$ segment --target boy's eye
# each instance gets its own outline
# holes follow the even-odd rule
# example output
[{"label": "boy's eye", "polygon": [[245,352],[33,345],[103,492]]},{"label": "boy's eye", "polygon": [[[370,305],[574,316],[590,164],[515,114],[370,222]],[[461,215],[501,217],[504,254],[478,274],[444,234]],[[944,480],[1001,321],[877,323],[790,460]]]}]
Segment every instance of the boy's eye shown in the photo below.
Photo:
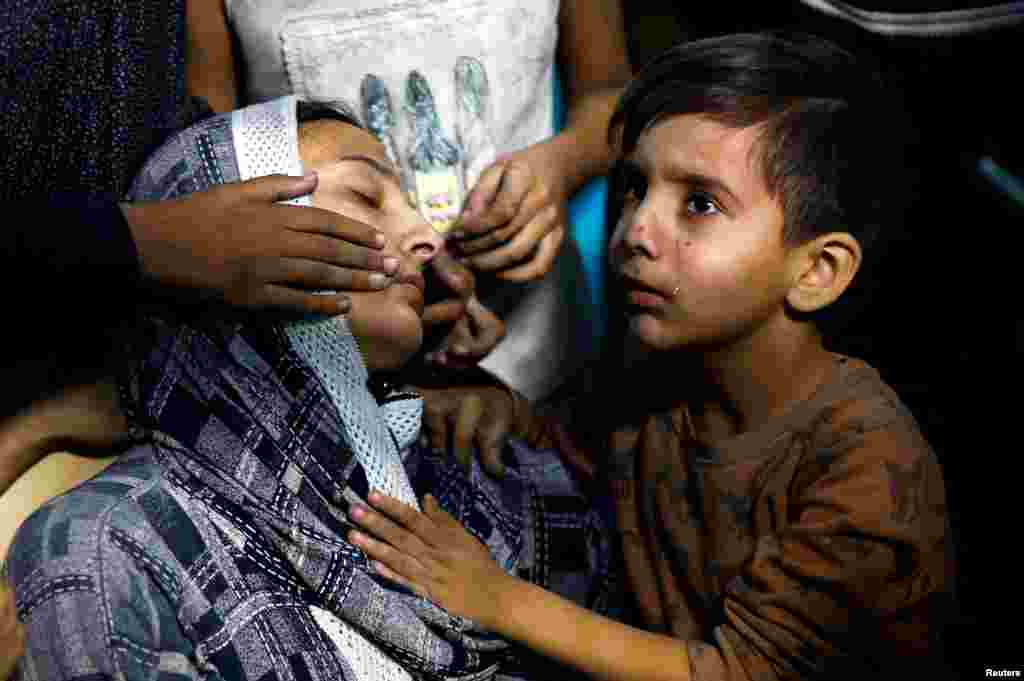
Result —
[{"label": "boy's eye", "polygon": [[699,216],[704,216],[713,215],[720,212],[718,207],[714,201],[709,195],[701,193],[694,193],[689,196],[686,201],[686,208],[688,213]]}]

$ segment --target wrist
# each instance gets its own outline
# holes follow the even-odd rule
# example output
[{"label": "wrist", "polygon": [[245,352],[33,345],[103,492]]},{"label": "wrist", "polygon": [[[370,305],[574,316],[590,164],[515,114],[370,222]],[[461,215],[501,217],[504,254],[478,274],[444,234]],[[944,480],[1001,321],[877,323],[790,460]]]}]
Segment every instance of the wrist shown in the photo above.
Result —
[{"label": "wrist", "polygon": [[601,165],[596,159],[588,157],[580,133],[572,129],[567,129],[539,144],[543,155],[542,166],[552,169],[551,173],[556,189],[566,201],[593,175],[601,172]]},{"label": "wrist", "polygon": [[518,617],[516,610],[524,600],[526,595],[525,590],[530,584],[510,574],[500,571],[500,575],[495,579],[486,602],[488,607],[477,622],[486,630],[508,638],[512,629],[512,625]]}]

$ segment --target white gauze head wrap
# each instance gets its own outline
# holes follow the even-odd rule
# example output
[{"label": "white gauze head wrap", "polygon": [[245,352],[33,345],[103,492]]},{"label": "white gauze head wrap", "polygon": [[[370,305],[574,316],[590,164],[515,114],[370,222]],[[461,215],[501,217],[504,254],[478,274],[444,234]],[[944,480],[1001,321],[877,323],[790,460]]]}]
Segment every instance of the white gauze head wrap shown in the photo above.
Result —
[{"label": "white gauze head wrap", "polygon": [[[421,422],[422,402],[419,398],[399,399],[379,406],[367,387],[368,370],[344,316],[334,318],[302,320],[288,323],[285,329],[295,351],[314,371],[339,412],[347,442],[363,466],[370,487],[419,508],[399,453],[418,438]],[[298,149],[297,98],[293,95],[233,111],[231,125],[234,146],[241,180],[275,174],[300,175],[304,172]],[[309,196],[285,202],[297,205],[311,205]]]}]

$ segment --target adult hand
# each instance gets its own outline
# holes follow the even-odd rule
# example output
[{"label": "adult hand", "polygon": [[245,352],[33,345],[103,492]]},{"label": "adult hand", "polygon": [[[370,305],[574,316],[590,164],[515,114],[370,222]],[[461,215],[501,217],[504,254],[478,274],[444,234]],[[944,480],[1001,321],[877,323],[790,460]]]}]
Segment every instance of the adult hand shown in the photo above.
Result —
[{"label": "adult hand", "polygon": [[4,681],[12,676],[19,659],[23,655],[25,646],[25,636],[23,627],[17,618],[14,595],[10,588],[0,580],[0,681]]},{"label": "adult hand", "polygon": [[545,142],[502,157],[482,173],[466,201],[463,211],[452,232],[453,243],[472,268],[493,272],[502,280],[522,282],[541,278],[550,270],[566,233],[566,205],[569,189],[559,156],[553,152],[554,146]]},{"label": "adult hand", "polygon": [[497,596],[514,578],[504,573],[488,552],[486,547],[469,533],[428,494],[423,499],[424,514],[394,499],[372,491],[367,498],[376,510],[360,505],[353,506],[349,517],[367,532],[351,531],[349,540],[369,556],[377,573],[432,601],[451,613],[465,617],[489,629],[493,628],[496,616],[495,605],[499,600]]},{"label": "adult hand", "polygon": [[302,178],[274,175],[218,187],[170,201],[121,204],[135,241],[144,277],[160,286],[193,290],[205,298],[214,298],[243,309],[335,315],[348,311],[350,303],[343,293],[320,295],[315,290],[356,291],[380,289],[387,286],[399,263],[396,258],[385,258],[379,251],[385,244],[384,236],[372,227],[323,209],[275,204],[311,193],[317,187],[317,176],[314,172]]},{"label": "adult hand", "polygon": [[502,449],[512,431],[515,420],[515,404],[511,394],[503,388],[491,386],[475,386],[437,389],[416,388],[424,400],[424,425],[433,448],[440,451],[447,451],[449,442],[459,463],[465,467],[469,467],[474,445],[479,452],[481,464],[486,471],[498,477],[504,476],[504,466],[501,461]]},{"label": "adult hand", "polygon": [[423,319],[426,325],[435,327],[450,324],[451,328],[440,344],[426,355],[426,361],[445,367],[459,369],[474,366],[490,352],[505,335],[505,326],[503,321],[481,303],[475,295],[475,278],[468,268],[445,253],[440,253],[430,263],[438,278],[456,295],[426,307]]}]

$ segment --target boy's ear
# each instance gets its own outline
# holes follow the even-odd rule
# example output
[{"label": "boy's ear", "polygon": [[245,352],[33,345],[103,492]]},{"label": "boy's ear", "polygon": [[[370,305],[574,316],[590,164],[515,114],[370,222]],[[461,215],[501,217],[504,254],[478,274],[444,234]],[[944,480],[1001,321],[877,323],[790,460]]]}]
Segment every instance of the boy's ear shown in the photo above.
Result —
[{"label": "boy's ear", "polygon": [[793,249],[789,256],[792,285],[786,297],[787,304],[794,310],[805,313],[817,311],[833,303],[849,287],[862,263],[862,250],[856,238],[848,232],[832,232],[818,237]]}]

